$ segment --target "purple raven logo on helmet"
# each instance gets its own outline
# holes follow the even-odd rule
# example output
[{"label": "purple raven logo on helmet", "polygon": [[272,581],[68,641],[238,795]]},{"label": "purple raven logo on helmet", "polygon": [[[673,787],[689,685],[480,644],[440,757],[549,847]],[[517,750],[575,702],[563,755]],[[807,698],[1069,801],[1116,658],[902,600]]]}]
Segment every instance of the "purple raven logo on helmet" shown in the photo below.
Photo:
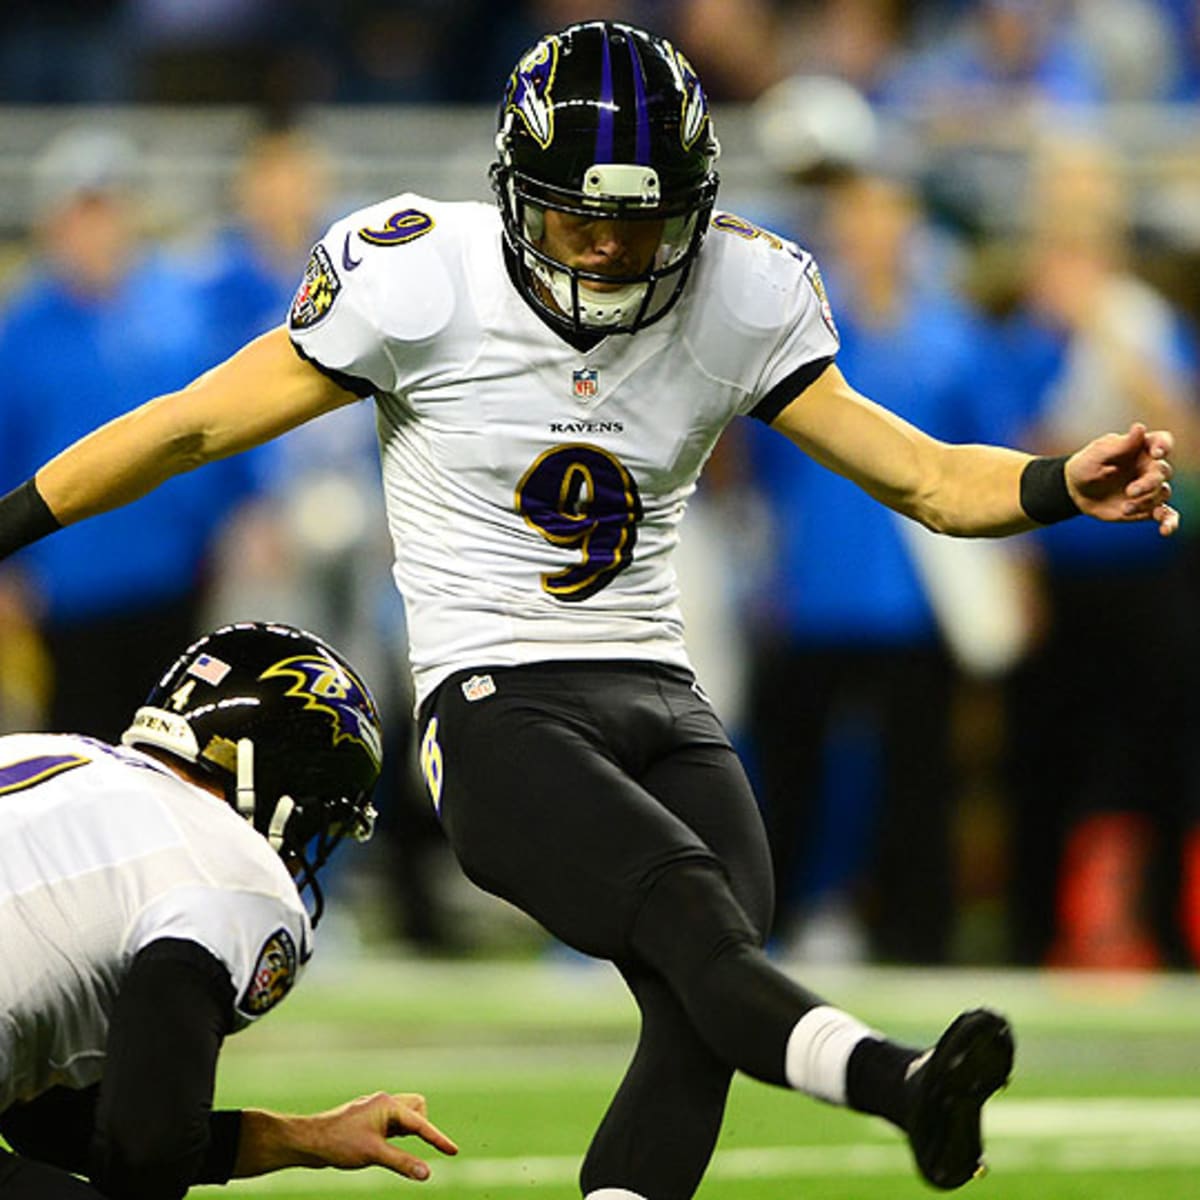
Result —
[{"label": "purple raven logo on helmet", "polygon": [[259,679],[282,678],[293,680],[284,695],[302,700],[306,709],[327,713],[332,720],[332,739],[334,746],[346,738],[363,746],[376,764],[382,761],[382,748],[377,727],[378,719],[372,699],[364,684],[348,670],[333,660],[315,655],[300,655],[281,660],[262,672]]},{"label": "purple raven logo on helmet", "polygon": [[520,117],[529,133],[543,149],[548,148],[554,136],[553,111],[550,95],[558,62],[559,44],[557,37],[552,36],[543,39],[520,60],[509,79],[505,104],[505,114],[515,114]]},{"label": "purple raven logo on helmet", "polygon": [[680,138],[684,150],[690,150],[702,134],[709,119],[708,103],[697,73],[683,54],[675,48],[671,47],[683,94],[680,128]]}]

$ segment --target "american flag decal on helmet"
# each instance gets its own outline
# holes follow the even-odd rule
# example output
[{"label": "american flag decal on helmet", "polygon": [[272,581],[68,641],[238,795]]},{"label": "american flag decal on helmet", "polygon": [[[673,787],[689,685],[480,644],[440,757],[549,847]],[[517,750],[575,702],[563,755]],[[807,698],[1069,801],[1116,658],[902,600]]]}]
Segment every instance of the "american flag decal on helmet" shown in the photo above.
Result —
[{"label": "american flag decal on helmet", "polygon": [[192,675],[214,686],[219,685],[232,668],[228,664],[217,658],[206,653],[202,653],[197,655],[187,668],[187,674]]}]

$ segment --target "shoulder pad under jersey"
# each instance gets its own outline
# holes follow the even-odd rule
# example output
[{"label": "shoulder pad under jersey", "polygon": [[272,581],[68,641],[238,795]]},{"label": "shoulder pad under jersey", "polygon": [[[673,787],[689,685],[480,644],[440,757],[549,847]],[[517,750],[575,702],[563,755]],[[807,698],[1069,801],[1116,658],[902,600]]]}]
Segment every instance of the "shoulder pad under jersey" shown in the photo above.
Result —
[{"label": "shoulder pad under jersey", "polygon": [[717,213],[702,250],[696,275],[689,285],[687,335],[694,354],[712,376],[738,383],[754,394],[808,361],[835,356],[839,347],[838,336],[815,261],[805,250],[732,214]]},{"label": "shoulder pad under jersey", "polygon": [[327,368],[365,379],[388,391],[395,383],[387,343],[424,342],[442,331],[451,320],[462,285],[462,267],[472,232],[486,206],[441,203],[411,194],[403,194],[357,211],[337,221],[314,248],[288,317],[291,336],[304,353]]},{"label": "shoulder pad under jersey", "polygon": [[[713,277],[709,284],[726,316],[745,326],[764,331],[786,328],[813,303],[819,277],[812,256],[797,244],[732,213],[718,212],[713,215],[704,250]],[[823,285],[816,300],[823,301]]]}]

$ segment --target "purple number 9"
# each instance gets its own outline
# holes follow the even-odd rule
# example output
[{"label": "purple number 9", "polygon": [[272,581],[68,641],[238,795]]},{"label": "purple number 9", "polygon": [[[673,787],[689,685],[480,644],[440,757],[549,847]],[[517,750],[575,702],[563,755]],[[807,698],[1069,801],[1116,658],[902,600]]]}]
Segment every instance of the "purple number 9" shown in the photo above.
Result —
[{"label": "purple number 9", "polygon": [[538,457],[518,484],[515,496],[516,507],[528,524],[550,543],[580,551],[582,560],[559,572],[542,574],[542,587],[552,596],[566,602],[579,602],[597,593],[631,562],[643,508],[633,476],[615,456],[591,444],[568,444],[551,449]]}]

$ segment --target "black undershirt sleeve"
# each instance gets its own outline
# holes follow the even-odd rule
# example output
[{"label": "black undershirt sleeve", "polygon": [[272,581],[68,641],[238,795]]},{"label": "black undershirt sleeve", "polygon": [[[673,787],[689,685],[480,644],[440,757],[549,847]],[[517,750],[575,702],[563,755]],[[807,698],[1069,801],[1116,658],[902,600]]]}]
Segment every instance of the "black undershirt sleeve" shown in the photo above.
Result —
[{"label": "black undershirt sleeve", "polygon": [[240,1132],[240,1112],[211,1111],[218,1053],[232,1023],[234,992],[227,970],[212,954],[194,942],[162,938],[143,949],[136,957],[118,996],[110,1028],[104,1077],[100,1084],[93,1131],[87,1157],[87,1175],[102,1192],[126,1200],[174,1200],[195,1183],[223,1183],[232,1175]]},{"label": "black undershirt sleeve", "polygon": [[56,1166],[76,1174],[84,1174],[87,1168],[87,1149],[93,1133],[99,1088],[97,1084],[83,1089],[73,1089],[62,1086],[52,1088],[30,1101],[14,1103],[0,1115],[0,1132],[14,1151],[23,1156]]},{"label": "black undershirt sleeve", "polygon": [[775,385],[748,414],[769,426],[790,403],[820,377],[834,360],[831,355],[809,361]]}]

